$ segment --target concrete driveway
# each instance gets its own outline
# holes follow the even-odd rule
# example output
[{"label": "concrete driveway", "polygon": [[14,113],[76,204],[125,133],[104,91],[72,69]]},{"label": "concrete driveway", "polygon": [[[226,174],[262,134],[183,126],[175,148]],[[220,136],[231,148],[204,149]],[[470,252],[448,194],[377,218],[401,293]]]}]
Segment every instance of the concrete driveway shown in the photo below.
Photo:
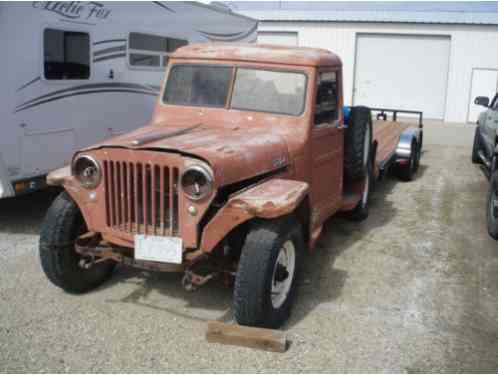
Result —
[{"label": "concrete driveway", "polygon": [[192,294],[180,288],[180,276],[118,268],[113,279],[98,290],[82,296],[67,295],[49,283],[40,268],[37,250],[38,233],[44,213],[54,195],[43,193],[0,202],[0,371],[100,371],[264,371],[388,371],[405,372],[434,371],[498,371],[498,243],[488,237],[485,225],[485,206],[487,183],[480,169],[470,163],[473,126],[432,124],[426,127],[425,148],[419,173],[415,182],[403,183],[389,177],[380,183],[373,197],[370,218],[360,225],[337,217],[329,221],[316,251],[306,259],[295,308],[289,323],[284,327],[293,343],[285,354],[278,354],[208,343],[204,339],[207,319],[232,322],[231,292],[215,282]]}]

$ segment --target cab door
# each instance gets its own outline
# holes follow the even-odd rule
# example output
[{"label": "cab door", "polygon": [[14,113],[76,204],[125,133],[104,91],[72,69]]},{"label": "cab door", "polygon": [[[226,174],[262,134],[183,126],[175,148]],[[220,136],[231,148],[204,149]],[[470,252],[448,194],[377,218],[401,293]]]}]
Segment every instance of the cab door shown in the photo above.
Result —
[{"label": "cab door", "polygon": [[341,107],[342,109],[342,92],[340,74],[339,70],[318,71],[315,94],[313,121],[311,133],[312,185],[312,190],[314,226],[322,223],[332,214],[338,210],[342,203],[343,181],[343,130]]}]

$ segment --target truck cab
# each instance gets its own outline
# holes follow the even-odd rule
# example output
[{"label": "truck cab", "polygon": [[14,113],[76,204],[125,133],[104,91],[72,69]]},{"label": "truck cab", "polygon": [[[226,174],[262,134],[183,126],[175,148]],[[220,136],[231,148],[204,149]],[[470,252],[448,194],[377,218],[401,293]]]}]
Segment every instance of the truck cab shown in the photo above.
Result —
[{"label": "truck cab", "polygon": [[183,285],[190,291],[216,277],[234,285],[234,309],[236,320],[243,325],[278,327],[289,317],[296,286],[295,280],[304,255],[313,249],[326,219],[341,211],[356,220],[367,219],[370,192],[374,181],[392,166],[405,179],[412,179],[419,163],[422,134],[422,127],[390,121],[373,121],[371,110],[365,107],[351,107],[346,124],[343,109],[342,62],[338,56],[327,50],[259,45],[192,44],[179,49],[170,56],[161,93],[150,122],[140,129],[81,150],[74,155],[71,166],[48,175],[48,184],[63,186],[65,190],[49,210],[40,237],[40,253],[43,269],[54,284],[69,292],[84,292],[103,282],[111,275],[114,265],[119,262],[136,267],[161,271],[183,272]]}]

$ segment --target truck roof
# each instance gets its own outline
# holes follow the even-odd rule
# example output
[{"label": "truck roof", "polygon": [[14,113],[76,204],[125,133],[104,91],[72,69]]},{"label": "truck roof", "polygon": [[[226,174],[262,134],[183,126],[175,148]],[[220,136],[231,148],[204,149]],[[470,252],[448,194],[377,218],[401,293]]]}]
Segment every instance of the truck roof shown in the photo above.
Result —
[{"label": "truck roof", "polygon": [[230,44],[220,43],[201,43],[197,44],[191,44],[180,48],[171,55],[172,58],[183,59],[218,60],[224,60],[250,62],[291,65],[314,66],[342,66],[341,59],[335,54],[327,50],[323,49],[303,47],[292,47],[275,45],[231,43]]}]

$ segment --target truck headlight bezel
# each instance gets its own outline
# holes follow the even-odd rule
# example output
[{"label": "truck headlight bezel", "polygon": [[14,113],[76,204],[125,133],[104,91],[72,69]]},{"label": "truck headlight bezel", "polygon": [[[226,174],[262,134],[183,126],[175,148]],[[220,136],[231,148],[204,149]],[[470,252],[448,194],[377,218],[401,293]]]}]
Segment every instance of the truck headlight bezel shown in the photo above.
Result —
[{"label": "truck headlight bezel", "polygon": [[89,190],[96,189],[94,188],[98,187],[102,180],[102,169],[99,162],[93,157],[87,154],[83,154],[76,157],[73,161],[71,167],[72,174],[83,187]]},{"label": "truck headlight bezel", "polygon": [[212,193],[214,189],[214,179],[212,171],[203,165],[191,165],[184,170],[180,179],[180,184],[183,192],[187,197],[189,199],[193,201],[200,201],[209,197]]}]

